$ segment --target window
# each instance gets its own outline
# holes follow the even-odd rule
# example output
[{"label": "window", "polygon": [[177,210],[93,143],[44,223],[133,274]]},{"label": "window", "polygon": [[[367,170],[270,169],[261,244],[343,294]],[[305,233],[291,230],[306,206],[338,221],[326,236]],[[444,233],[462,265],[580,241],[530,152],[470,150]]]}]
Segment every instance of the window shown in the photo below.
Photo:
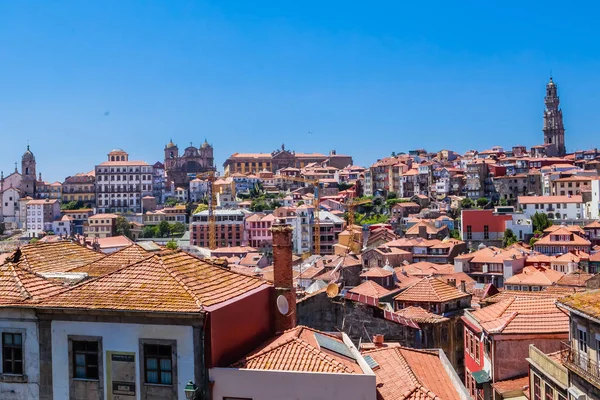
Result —
[{"label": "window", "polygon": [[99,350],[98,341],[74,341],[72,342],[73,356],[73,377],[77,379],[98,380],[99,376],[98,365],[99,367]]},{"label": "window", "polygon": [[489,239],[489,227],[488,225],[484,225],[484,239],[487,240]]},{"label": "window", "polygon": [[534,376],[534,390],[533,394],[534,394],[533,400],[542,400],[541,397],[541,380],[539,376],[535,375]]},{"label": "window", "polygon": [[475,341],[474,346],[475,344],[475,359],[478,364],[480,363],[480,346],[479,341]]},{"label": "window", "polygon": [[173,371],[172,366],[172,349],[170,345],[144,344],[145,382],[151,384],[172,385],[173,378],[172,375]]},{"label": "window", "polygon": [[468,230],[466,232],[467,240],[471,240],[472,238],[472,227],[471,225],[467,225],[466,229]]},{"label": "window", "polygon": [[23,369],[22,334],[18,333],[2,333],[2,348],[3,370],[3,374],[8,374],[23,375]]},{"label": "window", "polygon": [[550,385],[546,383],[545,386],[545,400],[554,400],[554,393],[553,389]]}]

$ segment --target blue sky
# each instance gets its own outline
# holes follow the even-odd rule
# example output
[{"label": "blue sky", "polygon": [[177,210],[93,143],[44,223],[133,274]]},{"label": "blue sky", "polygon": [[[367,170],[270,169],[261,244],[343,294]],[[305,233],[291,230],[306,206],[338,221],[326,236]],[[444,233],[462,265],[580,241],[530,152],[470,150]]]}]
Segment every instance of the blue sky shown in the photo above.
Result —
[{"label": "blue sky", "polygon": [[114,146],[128,150],[132,158],[153,162],[162,158],[164,145],[172,138],[183,148],[190,142],[199,145],[206,137],[214,146],[218,166],[233,152],[269,152],[284,143],[290,150],[327,152],[332,149],[353,155],[357,164],[368,165],[377,158],[418,147],[432,151],[447,147],[459,151],[517,144],[530,146],[541,142],[544,86],[552,70],[561,97],[569,151],[593,146],[599,122],[600,64],[600,32],[595,27],[599,5],[589,2],[576,8],[564,2],[501,2],[463,1],[459,2],[235,1],[18,1],[0,0],[0,169],[10,172],[29,142],[46,180],[61,180],[74,173],[91,170]]}]

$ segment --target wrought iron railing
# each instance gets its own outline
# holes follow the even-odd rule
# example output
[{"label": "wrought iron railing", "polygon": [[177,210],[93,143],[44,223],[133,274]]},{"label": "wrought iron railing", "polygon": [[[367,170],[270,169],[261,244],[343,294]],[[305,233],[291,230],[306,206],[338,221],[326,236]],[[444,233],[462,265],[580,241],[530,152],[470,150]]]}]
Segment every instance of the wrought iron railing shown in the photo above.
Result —
[{"label": "wrought iron railing", "polygon": [[597,361],[590,358],[588,354],[584,352],[580,352],[577,348],[573,348],[569,342],[562,342],[561,351],[561,357],[564,365],[569,369],[588,380],[588,381],[596,386],[600,386],[600,367]]}]

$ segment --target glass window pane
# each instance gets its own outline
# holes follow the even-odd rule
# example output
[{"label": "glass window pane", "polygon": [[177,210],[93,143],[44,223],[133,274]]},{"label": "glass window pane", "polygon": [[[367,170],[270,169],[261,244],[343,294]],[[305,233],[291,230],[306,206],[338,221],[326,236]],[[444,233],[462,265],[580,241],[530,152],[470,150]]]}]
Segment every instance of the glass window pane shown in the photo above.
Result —
[{"label": "glass window pane", "polygon": [[75,370],[75,378],[85,378],[85,367],[83,367],[77,366]]},{"label": "glass window pane", "polygon": [[146,378],[147,376],[146,382],[149,383],[158,383],[158,372],[154,371],[147,371]]},{"label": "glass window pane", "polygon": [[79,367],[84,367],[85,365],[85,355],[83,354],[76,354],[75,357],[76,366]]},{"label": "glass window pane", "polygon": [[14,344],[17,345],[21,345],[21,342],[22,338],[21,334],[15,334],[14,336],[13,334]]},{"label": "glass window pane", "polygon": [[160,367],[161,371],[171,371],[171,360],[169,359],[161,359],[160,362]]},{"label": "glass window pane", "polygon": [[23,366],[21,361],[18,361],[14,363],[14,368],[15,366],[13,373],[16,374],[23,374]]},{"label": "glass window pane", "polygon": [[4,334],[3,336],[3,340],[5,345],[11,345],[12,343],[12,335],[10,334]]},{"label": "glass window pane", "polygon": [[91,365],[98,365],[98,355],[96,354],[87,354],[87,360],[86,362],[88,366]]},{"label": "glass window pane", "polygon": [[16,360],[22,360],[22,349],[20,348],[14,348],[13,351],[13,359]]},{"label": "glass window pane", "polygon": [[171,385],[172,383],[172,376],[171,372],[161,372],[161,382],[162,384]]},{"label": "glass window pane", "polygon": [[146,368],[150,370],[157,370],[158,368],[158,360],[154,358],[147,358],[146,361]]},{"label": "glass window pane", "polygon": [[90,379],[98,379],[98,368],[94,366],[88,366],[87,371],[87,378]]}]

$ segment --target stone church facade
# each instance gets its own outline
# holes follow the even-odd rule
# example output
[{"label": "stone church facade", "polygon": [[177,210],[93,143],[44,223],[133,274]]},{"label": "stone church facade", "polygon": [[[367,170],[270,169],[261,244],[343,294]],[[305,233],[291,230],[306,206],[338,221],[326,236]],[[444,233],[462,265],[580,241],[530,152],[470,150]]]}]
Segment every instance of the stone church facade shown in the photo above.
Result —
[{"label": "stone church facade", "polygon": [[191,144],[185,149],[183,154],[179,155],[179,147],[171,141],[167,144],[164,150],[164,166],[167,180],[166,184],[169,188],[173,183],[175,187],[188,188],[190,180],[194,179],[197,174],[216,170],[214,163],[213,147],[206,140],[198,149]]}]

